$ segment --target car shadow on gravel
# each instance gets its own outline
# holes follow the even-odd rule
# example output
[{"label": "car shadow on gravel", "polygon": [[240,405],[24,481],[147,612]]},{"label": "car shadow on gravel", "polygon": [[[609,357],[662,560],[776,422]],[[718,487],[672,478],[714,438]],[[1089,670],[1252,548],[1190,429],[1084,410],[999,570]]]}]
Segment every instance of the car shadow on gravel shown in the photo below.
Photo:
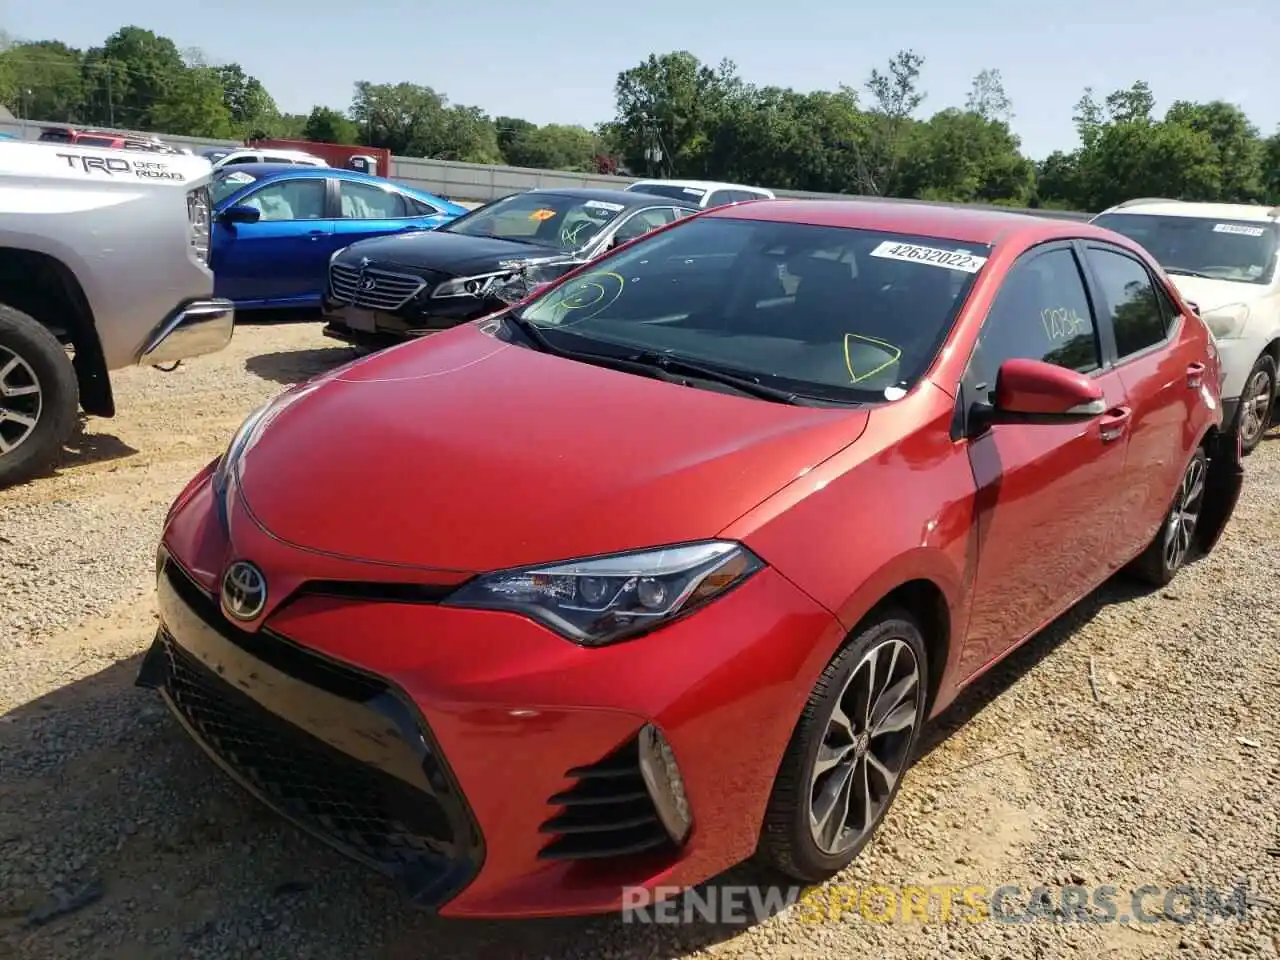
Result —
[{"label": "car shadow on gravel", "polygon": [[935,720],[922,731],[914,762],[918,763],[943,744],[950,737],[963,728],[986,707],[1020,678],[1057,650],[1108,606],[1124,603],[1151,593],[1153,588],[1123,575],[1117,575],[1079,602],[1038,634],[1031,638],[966,690]]},{"label": "car shadow on gravel", "polygon": [[140,452],[111,433],[85,432],[89,419],[84,415],[80,415],[70,438],[65,442],[62,452],[48,469],[37,475],[35,479],[43,479],[55,476],[69,469],[124,459]]},{"label": "car shadow on gravel", "polygon": [[360,353],[353,348],[345,346],[329,347],[267,353],[251,357],[245,360],[245,370],[263,379],[289,386],[302,382],[358,357]]},{"label": "car shadow on gravel", "polygon": [[[234,786],[181,730],[154,693],[134,687],[140,653],[0,716],[0,939],[31,958],[214,956],[306,956],[314,960],[376,955],[390,959],[501,960],[517,957],[679,957],[730,939],[749,925],[704,920],[696,905],[711,902],[710,888],[733,885],[744,892],[744,914],[779,912],[765,891],[800,890],[756,862],[746,862],[690,892],[675,923],[628,923],[622,916],[497,922],[444,920],[413,911],[387,883],[289,824]],[[1096,591],[1002,663],[926,730],[919,755],[927,755],[1018,678],[1056,650],[1104,607],[1140,596],[1146,588],[1117,578]]]}]

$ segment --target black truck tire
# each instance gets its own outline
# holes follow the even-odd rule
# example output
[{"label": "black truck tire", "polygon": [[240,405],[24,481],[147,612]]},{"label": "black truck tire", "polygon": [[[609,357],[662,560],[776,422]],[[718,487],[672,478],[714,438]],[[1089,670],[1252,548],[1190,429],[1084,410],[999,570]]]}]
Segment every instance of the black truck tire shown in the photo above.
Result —
[{"label": "black truck tire", "polygon": [[79,390],[74,368],[63,345],[42,325],[29,315],[0,303],[0,489],[26,481],[49,469],[57,459],[75,427],[79,408]]}]

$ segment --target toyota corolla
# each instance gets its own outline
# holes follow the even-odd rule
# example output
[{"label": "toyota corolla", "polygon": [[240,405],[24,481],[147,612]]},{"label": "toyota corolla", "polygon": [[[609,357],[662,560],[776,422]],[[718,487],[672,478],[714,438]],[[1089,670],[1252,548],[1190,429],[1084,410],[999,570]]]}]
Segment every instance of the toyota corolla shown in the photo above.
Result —
[{"label": "toyota corolla", "polygon": [[396,880],[414,903],[456,917],[570,914],[618,910],[624,886],[692,886],[757,853],[800,882],[818,882],[847,866],[878,829],[907,771],[921,726],[1027,638],[1122,568],[1160,585],[1217,540],[1241,490],[1241,449],[1222,429],[1219,362],[1209,332],[1138,245],[1096,226],[1000,213],[869,202],[759,201],[703,212],[635,240],[495,315],[355,362],[288,391],[246,420],[224,454],[193,479],[169,511],[158,559],[160,629],[137,682],[158,689],[190,735],[251,793],[318,837]]}]

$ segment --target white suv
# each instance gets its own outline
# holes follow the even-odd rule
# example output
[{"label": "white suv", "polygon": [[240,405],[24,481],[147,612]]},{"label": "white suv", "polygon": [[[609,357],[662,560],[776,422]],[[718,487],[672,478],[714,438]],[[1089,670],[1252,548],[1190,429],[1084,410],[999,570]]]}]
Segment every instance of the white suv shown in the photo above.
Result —
[{"label": "white suv", "polygon": [[1238,431],[1246,453],[1258,445],[1269,423],[1277,394],[1280,363],[1280,208],[1244,204],[1198,203],[1161,199],[1134,199],[1111,208],[1096,216],[1091,222],[1124,235],[1142,245],[1159,262],[1185,300],[1198,311],[1213,333],[1222,358],[1224,421]]},{"label": "white suv", "polygon": [[736,202],[765,199],[777,199],[771,190],[765,188],[710,181],[690,180],[640,180],[625,187],[626,192],[642,192],[648,194],[681,199],[704,208],[714,207]]},{"label": "white suv", "polygon": [[230,165],[250,163],[285,163],[294,165],[323,167],[330,166],[324,159],[302,151],[270,148],[243,148],[230,151],[217,158],[209,157],[210,150],[206,155],[211,161],[215,170]]}]

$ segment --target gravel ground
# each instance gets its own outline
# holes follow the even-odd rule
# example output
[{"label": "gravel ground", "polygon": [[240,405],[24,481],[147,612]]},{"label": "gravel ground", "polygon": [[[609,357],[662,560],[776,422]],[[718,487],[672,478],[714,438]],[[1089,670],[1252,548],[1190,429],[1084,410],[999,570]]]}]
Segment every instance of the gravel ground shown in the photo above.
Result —
[{"label": "gravel ground", "polygon": [[[451,922],[411,914],[379,880],[276,819],[234,788],[179,731],[154,697],[130,686],[152,631],[153,552],[164,510],[189,476],[219,452],[244,415],[285,385],[350,358],[310,324],[242,326],[228,351],[186,364],[173,374],[134,369],[117,377],[119,419],[89,422],[59,474],[0,494],[0,818],[0,956],[67,959],[80,957],[485,958],[545,957],[932,958],[1275,956],[1280,948],[1280,699],[1280,442],[1269,440],[1249,459],[1246,495],[1222,544],[1163,591],[1145,595],[1121,583],[1106,587],[1014,656],[933,729],[880,837],[840,881],[850,885],[1050,886],[1112,884],[1121,891],[1183,883],[1229,891],[1247,882],[1249,903],[1243,921],[1135,924],[970,922],[962,911],[927,923],[871,923],[854,910],[823,924],[799,906],[755,924],[628,925],[615,918],[507,923]],[[746,866],[734,872],[734,883],[767,880]],[[1158,913],[1163,892],[1145,902]]]}]

